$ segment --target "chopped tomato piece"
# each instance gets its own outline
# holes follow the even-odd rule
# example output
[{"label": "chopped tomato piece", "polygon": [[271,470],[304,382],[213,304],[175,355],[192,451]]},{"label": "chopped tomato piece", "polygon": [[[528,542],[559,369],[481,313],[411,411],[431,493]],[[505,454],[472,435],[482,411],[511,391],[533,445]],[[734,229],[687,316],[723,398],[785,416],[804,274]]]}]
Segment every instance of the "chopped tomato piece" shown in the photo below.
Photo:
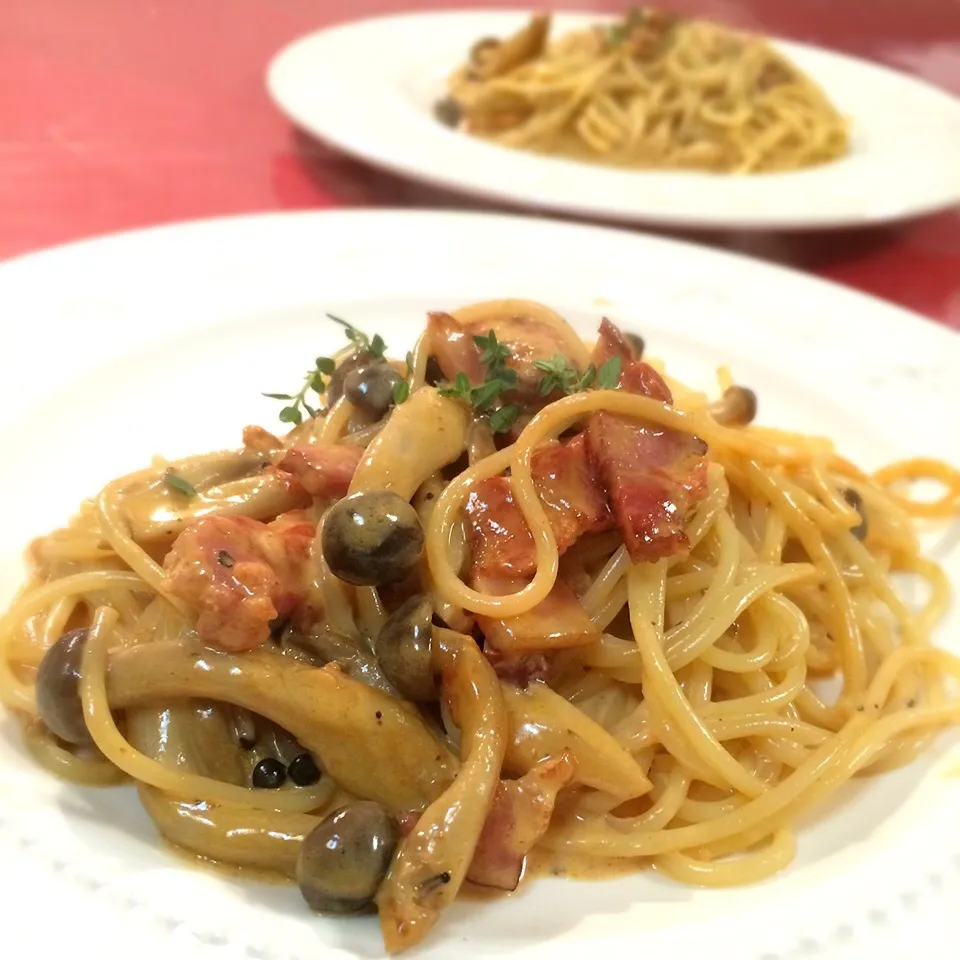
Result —
[{"label": "chopped tomato piece", "polygon": [[209,517],[201,519],[181,533],[165,559],[164,566],[165,582],[170,592],[183,600],[198,613],[197,630],[203,643],[233,651],[250,650],[268,640],[271,621],[290,615],[306,597],[310,580],[311,549],[317,526],[301,511],[282,515],[268,525],[246,517]]}]

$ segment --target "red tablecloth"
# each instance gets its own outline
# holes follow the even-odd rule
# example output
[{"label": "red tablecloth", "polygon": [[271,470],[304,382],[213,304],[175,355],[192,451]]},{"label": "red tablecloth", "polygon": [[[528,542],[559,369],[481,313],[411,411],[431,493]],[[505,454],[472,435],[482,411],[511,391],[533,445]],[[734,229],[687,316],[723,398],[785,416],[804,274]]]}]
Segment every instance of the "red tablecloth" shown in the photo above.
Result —
[{"label": "red tablecloth", "polygon": [[[387,11],[456,5],[456,0],[353,0],[76,0],[1,0],[0,5],[0,258],[92,234],[174,220],[251,211],[367,205],[467,205],[462,200],[384,175],[327,152],[293,133],[267,100],[262,78],[271,54],[298,35],[333,22]],[[960,95],[960,0],[676,0],[668,5],[755,29],[828,45],[911,71]],[[698,238],[799,266],[903,304],[960,329],[960,211],[956,210],[897,227],[811,236],[723,234]],[[554,0],[554,8],[624,9],[624,0]]]}]

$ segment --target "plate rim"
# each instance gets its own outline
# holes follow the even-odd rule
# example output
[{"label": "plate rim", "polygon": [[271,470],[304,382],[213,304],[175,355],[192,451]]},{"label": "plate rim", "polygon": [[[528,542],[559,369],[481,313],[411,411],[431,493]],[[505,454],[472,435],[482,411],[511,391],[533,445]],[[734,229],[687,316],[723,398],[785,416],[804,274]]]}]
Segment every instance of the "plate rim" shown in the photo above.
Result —
[{"label": "plate rim", "polygon": [[633,238],[689,255],[727,261],[742,268],[748,265],[772,274],[782,274],[799,281],[900,314],[912,321],[920,320],[925,329],[945,334],[944,343],[956,343],[960,331],[933,317],[876,294],[795,266],[765,259],[746,252],[727,249],[694,239],[659,234],[649,230],[631,229],[622,224],[575,221],[527,212],[445,209],[422,206],[385,205],[360,207],[335,207],[319,209],[265,210],[198,217],[96,233],[25,251],[0,259],[0,297],[5,284],[22,281],[22,271],[34,270],[59,257],[94,256],[114,245],[149,243],[185,231],[217,231],[234,228],[252,229],[277,222],[318,219],[374,220],[384,217],[402,219],[409,217],[423,220],[492,222],[530,226],[548,224],[553,231]]}]

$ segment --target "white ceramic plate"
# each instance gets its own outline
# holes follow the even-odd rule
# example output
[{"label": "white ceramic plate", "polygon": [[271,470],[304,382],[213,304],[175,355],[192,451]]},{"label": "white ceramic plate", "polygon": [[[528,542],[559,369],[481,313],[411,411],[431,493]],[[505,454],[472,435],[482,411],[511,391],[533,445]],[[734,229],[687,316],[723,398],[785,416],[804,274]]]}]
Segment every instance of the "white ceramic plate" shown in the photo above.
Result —
[{"label": "white ceramic plate", "polygon": [[[290,389],[315,356],[340,344],[343,335],[322,316],[328,309],[384,336],[400,356],[412,343],[428,310],[499,296],[532,297],[555,305],[589,333],[602,312],[640,332],[676,375],[709,386],[721,361],[758,391],[763,422],[834,434],[844,452],[868,467],[902,454],[933,454],[960,461],[959,337],[911,314],[843,289],[754,261],[644,236],[543,221],[473,215],[368,211],[234,219],[163,228],[75,245],[0,265],[0,302],[5,347],[0,353],[0,500],[5,506],[0,555],[0,602],[6,604],[22,576],[21,552],[31,538],[66,520],[79,502],[115,475],[143,466],[154,452],[170,457],[236,444],[245,423],[276,424],[277,405],[259,393]],[[607,958],[702,957],[717,960],[791,960],[840,956],[955,957],[955,912],[943,909],[960,891],[959,780],[942,777],[931,754],[912,768],[856,787],[802,829],[798,862],[781,877],[748,889],[692,890],[650,873],[602,884],[542,879],[506,901],[457,903],[417,957],[437,959],[458,956],[528,960],[593,954]],[[25,958],[48,948],[108,960],[153,951],[159,958],[198,945],[254,960],[381,956],[380,936],[373,920],[331,921],[310,916],[294,889],[259,886],[192,869],[160,846],[131,789],[92,791],[59,784],[29,764],[11,717],[0,715],[0,898],[4,915],[3,957],[21,933]],[[956,527],[929,545],[960,585],[960,531]],[[942,930],[941,947],[914,950],[918,933]],[[960,649],[957,612],[940,637]]]},{"label": "white ceramic plate", "polygon": [[[912,78],[877,65],[813,47],[778,41],[780,48],[821,84],[853,126],[851,155],[832,164],[798,172],[745,176],[687,172],[625,171],[503,148],[446,128],[433,118],[432,105],[443,94],[445,79],[479,37],[504,35],[525,22],[525,12],[457,12],[405,14],[350,23],[306,36],[283,50],[269,66],[268,88],[279,108],[297,125],[342,150],[400,174],[489,199],[617,221],[642,221],[691,227],[808,228],[875,223],[920,214],[960,202],[960,100]],[[604,19],[594,13],[557,15],[554,35]]]}]

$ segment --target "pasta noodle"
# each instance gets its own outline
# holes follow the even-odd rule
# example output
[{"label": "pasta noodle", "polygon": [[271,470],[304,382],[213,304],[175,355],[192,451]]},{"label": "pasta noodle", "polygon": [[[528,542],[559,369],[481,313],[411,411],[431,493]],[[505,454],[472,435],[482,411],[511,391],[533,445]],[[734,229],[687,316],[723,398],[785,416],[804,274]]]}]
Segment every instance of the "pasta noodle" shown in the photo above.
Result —
[{"label": "pasta noodle", "polygon": [[[758,399],[721,367],[717,400],[666,378],[636,342],[604,318],[595,343],[582,343],[562,317],[540,304],[504,299],[432,315],[405,366],[385,360],[383,342],[345,324],[354,349],[318,362],[299,394],[283,395],[286,438],[249,426],[241,449],[156,464],[108,484],[68,525],[31,545],[32,578],[0,622],[0,697],[22,723],[28,753],[52,774],[90,786],[132,782],[160,833],[200,857],[295,879],[310,907],[335,914],[377,909],[388,951],[416,945],[465,886],[514,889],[529,859],[575,875],[653,866],[677,882],[712,887],[756,882],[785,868],[795,856],[797,824],[852,778],[910,762],[959,717],[960,660],[930,641],[950,601],[950,584],[939,566],[921,555],[915,519],[946,521],[960,514],[960,471],[934,459],[913,459],[867,474],[841,457],[828,440],[752,424]],[[928,586],[923,604],[909,604],[894,586],[894,575],[909,575]],[[920,499],[914,484],[938,483],[936,499]]]},{"label": "pasta noodle", "polygon": [[508,147],[624,167],[704,170],[737,173],[793,170],[837,160],[849,151],[848,125],[817,84],[762,38],[743,35],[709,22],[683,19],[649,8],[639,8],[618,23],[570,33],[548,43],[550,15],[536,15],[522,31],[507,39],[484,38],[473,45],[468,62],[449,79],[448,98],[437,105],[437,117],[472,134]]}]

